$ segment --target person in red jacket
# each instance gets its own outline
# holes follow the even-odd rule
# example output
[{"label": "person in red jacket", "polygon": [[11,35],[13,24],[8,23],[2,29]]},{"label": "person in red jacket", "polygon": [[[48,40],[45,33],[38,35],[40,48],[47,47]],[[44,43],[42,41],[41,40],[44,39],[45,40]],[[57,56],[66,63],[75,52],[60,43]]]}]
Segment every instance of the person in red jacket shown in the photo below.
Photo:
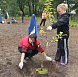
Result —
[{"label": "person in red jacket", "polygon": [[19,43],[18,49],[21,54],[21,62],[19,64],[19,68],[22,69],[23,67],[23,62],[27,63],[25,62],[27,62],[26,58],[27,56],[30,60],[34,61],[36,60],[32,57],[37,54],[39,53],[37,52],[40,52],[45,56],[46,60],[47,60],[51,61],[52,59],[46,55],[38,40],[37,38],[36,40],[36,34],[34,33],[30,35],[23,38]]},{"label": "person in red jacket", "polygon": [[46,20],[46,16],[45,9],[42,14],[42,19],[40,25],[41,26],[43,22],[43,28],[45,25]]}]

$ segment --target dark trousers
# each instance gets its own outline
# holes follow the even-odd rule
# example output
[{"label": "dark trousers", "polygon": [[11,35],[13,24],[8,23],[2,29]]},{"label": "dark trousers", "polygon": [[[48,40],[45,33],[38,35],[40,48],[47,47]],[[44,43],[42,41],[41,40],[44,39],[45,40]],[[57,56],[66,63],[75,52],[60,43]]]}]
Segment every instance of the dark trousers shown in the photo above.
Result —
[{"label": "dark trousers", "polygon": [[56,55],[55,60],[60,62],[62,56],[62,62],[66,64],[68,63],[69,50],[68,49],[68,38],[65,38],[61,40],[58,40],[58,44],[57,51]]},{"label": "dark trousers", "polygon": [[22,18],[22,24],[23,22],[23,16]]},{"label": "dark trousers", "polygon": [[[38,54],[38,50],[34,49],[34,50],[28,49],[26,54],[25,52],[25,58],[30,56],[31,57],[35,55],[36,54]],[[21,53],[22,48],[18,46],[18,49],[21,54],[22,52]]]},{"label": "dark trousers", "polygon": [[46,19],[42,19],[40,25],[41,26],[43,22],[43,26],[45,26]]}]

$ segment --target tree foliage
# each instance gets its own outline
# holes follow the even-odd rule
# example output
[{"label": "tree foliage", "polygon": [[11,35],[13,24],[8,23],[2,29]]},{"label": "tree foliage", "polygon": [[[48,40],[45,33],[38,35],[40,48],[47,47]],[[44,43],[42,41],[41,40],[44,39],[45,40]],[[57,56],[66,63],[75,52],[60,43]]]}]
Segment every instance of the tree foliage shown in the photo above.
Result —
[{"label": "tree foliage", "polygon": [[77,14],[78,14],[78,0],[73,0],[75,5],[72,9],[75,9]]},{"label": "tree foliage", "polygon": [[45,5],[44,3],[45,7],[44,9],[46,10],[46,16],[47,22],[49,22],[53,23],[53,19],[54,21],[53,17],[54,18],[53,16],[53,11],[54,13],[53,9],[55,8],[52,7],[53,3],[52,5],[53,0],[46,0],[46,1]]},{"label": "tree foliage", "polygon": [[[37,15],[35,16],[41,16],[41,14],[44,9],[46,5],[45,6],[46,2],[46,1],[50,1],[49,5],[50,4],[52,4],[50,7],[50,8],[53,13],[53,10],[51,8],[53,8],[56,12],[57,5],[61,3],[65,3],[63,2],[67,3],[68,5],[73,4],[74,4],[76,5],[72,8],[69,7],[70,10],[69,11],[73,10],[74,8],[77,12],[78,10],[77,6],[78,8],[78,0],[52,0],[54,1],[48,0],[0,0],[0,6],[1,12],[3,15],[5,11],[7,8],[8,13],[12,16],[17,16],[17,13],[19,16],[19,12],[22,11],[26,14],[28,14],[30,17],[33,13]],[[67,1],[68,2],[66,2],[66,1]]]},{"label": "tree foliage", "polygon": [[[17,3],[16,4],[17,0],[11,0],[7,3],[9,4],[8,11],[11,16],[15,16],[15,17],[19,14],[19,10],[20,10]],[[10,6],[11,6],[11,7],[10,8]]]},{"label": "tree foliage", "polygon": [[[17,3],[21,11],[24,13],[24,10],[26,3],[28,0],[17,0]],[[29,0],[29,1],[30,1],[31,0]]]}]

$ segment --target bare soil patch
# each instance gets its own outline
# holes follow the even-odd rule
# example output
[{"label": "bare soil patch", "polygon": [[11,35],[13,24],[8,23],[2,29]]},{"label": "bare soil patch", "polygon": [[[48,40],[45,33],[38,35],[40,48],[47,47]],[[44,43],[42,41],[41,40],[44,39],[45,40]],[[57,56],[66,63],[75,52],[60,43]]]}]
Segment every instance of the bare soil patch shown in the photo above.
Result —
[{"label": "bare soil patch", "polygon": [[[18,66],[18,65],[20,61],[21,54],[18,51],[18,45],[20,40],[24,37],[28,35],[28,28],[30,21],[30,19],[26,19],[25,21],[24,19],[24,23],[20,23],[23,21],[21,20],[17,20],[18,23],[12,24],[13,23],[7,24],[8,23],[0,24],[0,77],[35,77],[36,70],[38,67],[39,69],[41,64],[42,58],[43,57],[41,53],[38,54],[33,57],[37,60],[34,62],[33,62],[28,59],[26,60],[28,61],[25,65],[24,63],[24,67],[21,71]],[[64,66],[61,65],[57,63],[54,63],[47,61],[44,59],[44,69],[45,67],[48,71],[48,77],[78,77],[78,52],[77,54],[78,50],[78,28],[76,28],[70,27],[70,37],[68,41],[70,42],[68,42],[69,48],[69,61],[68,65]],[[49,42],[53,39],[51,38],[56,36],[56,31],[57,33],[56,29],[55,30],[49,31],[48,31],[47,35],[48,37],[48,41],[50,45],[49,47],[45,49],[46,54],[54,59],[55,57],[56,52],[57,48],[57,42],[53,43]],[[41,34],[39,32],[40,28],[38,28],[38,39],[40,42],[43,48],[44,48],[45,44],[46,36],[44,33],[41,37]],[[39,25],[40,21],[41,20],[37,20],[37,25]],[[46,26],[42,29],[45,31],[46,31],[47,23]],[[9,21],[10,21],[10,19],[6,20]]]}]

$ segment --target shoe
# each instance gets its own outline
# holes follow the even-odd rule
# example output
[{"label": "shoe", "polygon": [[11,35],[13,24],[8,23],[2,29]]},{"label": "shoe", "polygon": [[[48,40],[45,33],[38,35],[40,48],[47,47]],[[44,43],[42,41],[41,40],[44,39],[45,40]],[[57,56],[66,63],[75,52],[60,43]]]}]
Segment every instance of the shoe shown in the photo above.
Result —
[{"label": "shoe", "polygon": [[25,58],[23,62],[26,63],[27,63],[27,60]]},{"label": "shoe", "polygon": [[65,63],[61,63],[61,65],[67,65]]},{"label": "shoe", "polygon": [[52,60],[52,62],[60,62],[58,61]]},{"label": "shoe", "polygon": [[36,60],[32,57],[29,57],[30,60],[34,61]]}]

